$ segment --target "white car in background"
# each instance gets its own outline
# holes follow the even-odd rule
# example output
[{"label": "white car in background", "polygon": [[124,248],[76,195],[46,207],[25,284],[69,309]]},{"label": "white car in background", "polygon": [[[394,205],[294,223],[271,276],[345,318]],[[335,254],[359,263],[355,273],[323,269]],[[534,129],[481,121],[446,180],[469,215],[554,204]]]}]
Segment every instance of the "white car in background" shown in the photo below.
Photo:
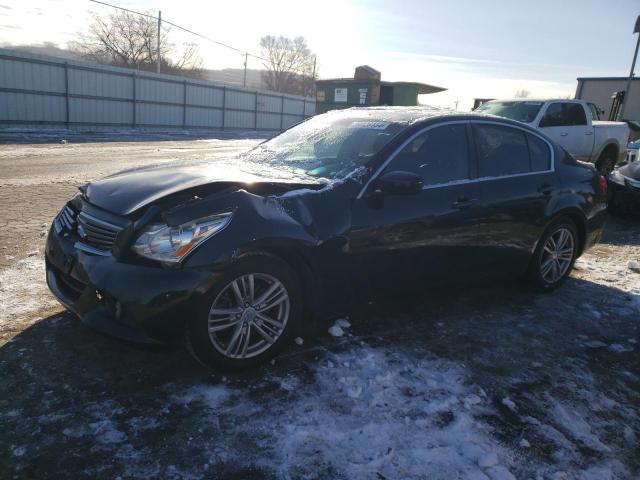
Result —
[{"label": "white car in background", "polygon": [[625,122],[599,121],[597,106],[578,100],[554,99],[548,100],[516,99],[514,100],[492,100],[477,107],[476,112],[494,115],[520,121],[540,130],[563,147],[577,159],[594,163],[599,170],[604,173],[610,172],[618,162],[622,162],[626,159],[629,136],[629,127]]}]

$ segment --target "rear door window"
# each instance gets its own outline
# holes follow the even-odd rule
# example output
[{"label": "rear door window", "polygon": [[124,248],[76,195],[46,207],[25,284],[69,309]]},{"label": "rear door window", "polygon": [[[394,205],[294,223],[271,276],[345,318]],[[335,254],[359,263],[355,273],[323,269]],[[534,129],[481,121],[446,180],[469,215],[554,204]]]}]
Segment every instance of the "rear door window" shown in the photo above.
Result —
[{"label": "rear door window", "polygon": [[551,156],[550,149],[547,143],[537,136],[530,134],[526,134],[530,154],[531,172],[546,171],[551,169]]},{"label": "rear door window", "polygon": [[478,159],[479,177],[496,177],[526,173],[530,173],[530,166],[529,149],[525,133],[521,130],[509,127],[484,124],[474,124],[473,129]]},{"label": "rear door window", "polygon": [[585,111],[582,105],[577,103],[567,103],[563,105],[567,112],[566,114],[568,125],[573,126],[579,126],[587,124],[587,120],[586,116]]},{"label": "rear door window", "polygon": [[421,176],[425,185],[437,185],[470,178],[469,148],[466,131],[466,124],[461,123],[441,126],[433,128],[422,133],[409,142],[394,158],[386,171],[399,170],[412,172]]},{"label": "rear door window", "polygon": [[584,108],[581,104],[569,102],[557,102],[549,105],[539,125],[541,127],[574,126],[587,125],[587,120]]}]

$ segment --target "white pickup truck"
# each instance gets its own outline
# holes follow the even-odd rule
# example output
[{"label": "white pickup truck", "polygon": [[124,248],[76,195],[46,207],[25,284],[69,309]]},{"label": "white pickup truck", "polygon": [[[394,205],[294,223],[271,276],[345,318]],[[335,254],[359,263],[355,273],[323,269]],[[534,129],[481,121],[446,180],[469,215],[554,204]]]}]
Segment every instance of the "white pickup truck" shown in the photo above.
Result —
[{"label": "white pickup truck", "polygon": [[494,115],[520,121],[540,130],[564,148],[577,159],[594,163],[602,173],[609,173],[617,163],[625,160],[629,138],[629,126],[623,122],[600,121],[597,108],[593,104],[578,100],[557,99],[545,100],[518,99],[514,100],[492,100],[477,107],[476,112]]}]

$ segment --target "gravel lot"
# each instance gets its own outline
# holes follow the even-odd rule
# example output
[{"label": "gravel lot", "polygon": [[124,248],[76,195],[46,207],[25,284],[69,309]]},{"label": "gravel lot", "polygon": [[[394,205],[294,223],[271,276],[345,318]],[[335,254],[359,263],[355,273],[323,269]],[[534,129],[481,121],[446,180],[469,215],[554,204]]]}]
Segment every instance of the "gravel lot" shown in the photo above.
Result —
[{"label": "gravel lot", "polygon": [[0,468],[0,478],[222,478],[227,479],[308,478],[341,479],[637,479],[640,472],[640,274],[628,267],[630,261],[640,261],[640,220],[611,218],[603,242],[579,260],[571,279],[557,293],[536,295],[514,282],[423,295],[423,299],[364,306],[353,313],[342,337],[326,335],[294,345],[271,365],[247,373],[224,376],[204,370],[181,350],[140,350],[93,333],[56,304],[44,285],[42,253],[44,232],[55,213],[82,183],[127,167],[189,157],[229,155],[257,143],[256,139],[150,139],[133,142],[99,142],[93,137],[89,143],[0,144]]}]

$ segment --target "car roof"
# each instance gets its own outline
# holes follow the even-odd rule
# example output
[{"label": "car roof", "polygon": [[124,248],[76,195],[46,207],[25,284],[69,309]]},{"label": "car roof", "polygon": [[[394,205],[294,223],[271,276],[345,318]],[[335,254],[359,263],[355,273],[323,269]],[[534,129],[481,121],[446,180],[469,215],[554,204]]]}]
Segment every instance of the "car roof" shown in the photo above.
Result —
[{"label": "car roof", "polygon": [[414,125],[435,122],[439,120],[485,120],[515,126],[533,131],[539,133],[534,129],[524,123],[498,116],[477,112],[458,112],[453,110],[426,106],[407,107],[393,106],[377,107],[354,107],[346,109],[334,110],[328,112],[322,115],[328,115],[334,117],[342,117],[346,119],[358,120],[376,122],[387,122]]},{"label": "car roof", "polygon": [[554,98],[505,98],[503,99],[493,99],[484,103],[505,102],[533,102],[538,103],[551,102],[557,102],[578,103],[583,101],[579,99]]}]

